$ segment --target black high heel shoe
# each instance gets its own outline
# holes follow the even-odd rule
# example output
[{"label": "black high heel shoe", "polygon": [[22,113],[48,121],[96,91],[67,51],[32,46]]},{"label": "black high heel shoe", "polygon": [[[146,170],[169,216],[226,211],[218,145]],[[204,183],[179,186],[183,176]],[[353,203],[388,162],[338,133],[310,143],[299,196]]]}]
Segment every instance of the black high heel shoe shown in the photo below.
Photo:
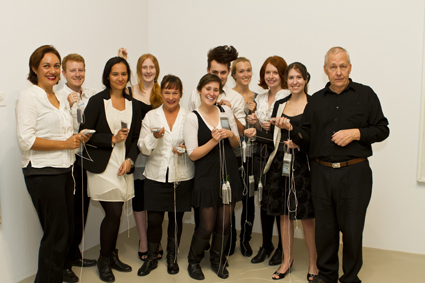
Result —
[{"label": "black high heel shoe", "polygon": [[[140,259],[140,260],[145,261],[147,257],[148,252],[147,251],[145,252],[139,252],[138,250],[138,255]],[[140,239],[139,241],[139,248],[140,246]]]},{"label": "black high heel shoe", "polygon": [[290,267],[288,268],[286,272],[282,273],[277,272],[279,271],[274,272],[273,276],[274,275],[278,275],[278,278],[276,278],[272,276],[272,279],[275,280],[280,280],[286,277],[287,274],[291,273],[292,266],[294,262],[294,259],[291,263]]},{"label": "black high heel shoe", "polygon": [[313,274],[307,273],[307,278],[308,282],[313,282],[315,278],[317,275]]}]

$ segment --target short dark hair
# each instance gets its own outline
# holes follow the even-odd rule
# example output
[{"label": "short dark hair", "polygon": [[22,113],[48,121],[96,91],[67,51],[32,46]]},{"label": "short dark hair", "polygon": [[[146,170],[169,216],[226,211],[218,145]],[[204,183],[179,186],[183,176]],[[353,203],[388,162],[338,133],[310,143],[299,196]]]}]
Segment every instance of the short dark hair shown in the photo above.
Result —
[{"label": "short dark hair", "polygon": [[229,46],[225,45],[223,46],[219,46],[209,50],[208,54],[207,55],[208,68],[209,70],[211,66],[211,62],[214,60],[219,63],[227,65],[228,69],[230,69],[230,65],[232,61],[238,58],[238,53],[236,49],[232,46]]},{"label": "short dark hair", "polygon": [[179,90],[182,97],[183,89],[183,85],[179,77],[170,74],[165,76],[164,76],[161,82],[161,91],[165,89],[174,89]]},{"label": "short dark hair", "polygon": [[220,94],[223,92],[221,79],[217,76],[213,74],[208,73],[202,77],[199,82],[197,86],[198,93],[199,92],[201,92],[202,88],[207,84],[211,82],[218,82],[219,84],[219,88]]},{"label": "short dark hair", "polygon": [[268,58],[267,58],[265,62],[263,64],[260,70],[260,81],[259,86],[263,88],[264,89],[268,89],[268,86],[264,79],[265,71],[267,65],[270,64],[277,68],[281,81],[281,85],[282,89],[286,89],[288,88],[286,80],[284,79],[284,75],[287,67],[287,63],[286,62],[282,57],[278,56],[272,56]]},{"label": "short dark hair", "polygon": [[29,71],[28,80],[35,85],[39,84],[38,83],[38,79],[37,74],[33,71],[33,67],[34,69],[38,69],[39,66],[41,61],[45,55],[45,54],[50,53],[54,54],[58,57],[59,61],[59,63],[61,62],[61,58],[59,52],[51,45],[44,45],[39,47],[34,51],[30,57],[29,64]]},{"label": "short dark hair", "polygon": [[295,69],[297,71],[301,74],[303,78],[306,82],[304,89],[304,91],[307,95],[308,91],[308,83],[310,80],[310,74],[309,74],[305,65],[299,62],[293,62],[295,63],[291,63],[286,69],[285,76],[284,74],[284,79],[287,83],[288,78],[288,74],[291,69]]},{"label": "short dark hair", "polygon": [[107,61],[106,65],[105,65],[102,77],[102,82],[106,88],[110,89],[111,88],[109,78],[110,72],[111,74],[112,67],[116,64],[122,63],[126,65],[128,75],[128,79],[127,83],[130,82],[131,74],[130,66],[129,65],[126,59],[116,56],[118,57],[113,57]]}]

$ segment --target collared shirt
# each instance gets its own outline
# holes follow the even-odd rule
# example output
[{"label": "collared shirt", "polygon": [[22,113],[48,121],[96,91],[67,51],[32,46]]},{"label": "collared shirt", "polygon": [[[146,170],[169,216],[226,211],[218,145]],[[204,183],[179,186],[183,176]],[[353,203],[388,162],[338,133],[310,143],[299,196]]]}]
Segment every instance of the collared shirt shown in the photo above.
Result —
[{"label": "collared shirt", "polygon": [[[79,128],[80,124],[78,123],[77,112],[77,108],[81,108],[83,112],[90,98],[90,97],[97,93],[101,91],[101,89],[86,88],[82,88],[81,100],[78,101],[74,103],[71,109],[71,114],[73,118],[73,126],[74,134],[77,134],[79,132]],[[68,95],[74,91],[71,89],[65,84],[63,88],[61,90],[57,91],[57,95],[62,96],[68,103]]]},{"label": "collared shirt", "polygon": [[272,110],[273,112],[275,102],[284,98],[290,95],[290,91],[287,89],[283,89],[276,93],[275,99],[270,107],[269,108],[268,101],[269,90],[264,93],[258,95],[255,99],[255,101],[257,105],[255,113],[259,121],[260,125],[264,121],[269,121],[272,116]]},{"label": "collared shirt", "polygon": [[[188,113],[184,108],[180,107],[179,112],[173,126],[171,131],[163,110],[163,104],[162,106],[148,112],[142,122],[142,127],[139,138],[138,146],[142,154],[149,156],[145,166],[144,176],[148,179],[165,183],[168,171],[168,182],[174,182],[177,178],[177,181],[186,181],[193,178],[195,169],[194,164],[189,158],[187,154],[179,156],[173,152],[173,147],[177,147],[181,144],[184,144],[183,133],[185,121]],[[156,139],[151,131],[153,127],[165,128],[165,133],[162,138]]]},{"label": "collared shirt", "polygon": [[[230,88],[224,85],[223,89],[223,93],[220,94],[217,101],[224,99],[229,101],[231,105],[231,109],[234,115],[242,125],[246,126],[246,115],[244,111],[245,107],[245,101],[242,95]],[[196,88],[192,93],[188,104],[188,108],[190,112],[198,108],[201,104],[200,94],[198,92]]]},{"label": "collared shirt", "polygon": [[[373,90],[368,86],[353,82],[350,78],[350,82],[345,90],[338,94],[329,89],[330,82],[324,88],[313,95],[306,106],[302,119],[300,127],[296,127],[291,131],[291,135],[293,142],[301,146],[306,145],[310,145],[309,155],[311,159],[319,158],[320,160],[328,162],[337,162],[346,161],[354,158],[367,157],[372,155],[372,143],[382,141],[387,138],[389,134],[388,121],[384,116],[381,107],[379,99]],[[339,146],[332,142],[332,135],[340,130],[356,128],[360,130],[360,141],[355,140],[344,147]]]},{"label": "collared shirt", "polygon": [[31,150],[36,138],[40,138],[48,140],[65,141],[73,135],[73,131],[72,118],[69,112],[70,111],[69,104],[62,96],[56,95],[59,102],[59,109],[53,106],[50,102],[45,91],[38,86],[34,85],[20,93],[16,105],[16,127],[18,143],[22,152],[22,159],[21,164],[23,168],[27,167],[30,161],[33,168],[42,168],[46,167],[63,168],[68,168],[74,163],[75,159],[74,150],[65,150],[43,151]]}]

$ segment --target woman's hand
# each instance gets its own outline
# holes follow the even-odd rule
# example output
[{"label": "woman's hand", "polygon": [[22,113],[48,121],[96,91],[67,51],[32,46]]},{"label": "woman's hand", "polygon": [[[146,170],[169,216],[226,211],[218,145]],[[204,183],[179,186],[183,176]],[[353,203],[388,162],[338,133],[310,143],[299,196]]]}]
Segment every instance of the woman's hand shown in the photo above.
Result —
[{"label": "woman's hand", "polygon": [[121,128],[116,135],[112,137],[112,143],[119,143],[126,140],[128,135],[129,129],[125,128]]},{"label": "woman's hand", "polygon": [[269,131],[271,126],[271,122],[269,121],[263,121],[262,123],[261,121],[261,126],[264,130]]},{"label": "woman's hand", "polygon": [[69,103],[70,107],[72,107],[74,103],[78,101],[79,97],[79,94],[77,92],[73,92],[69,94],[67,98],[67,99]]},{"label": "woman's hand", "polygon": [[162,138],[164,136],[165,132],[164,126],[159,132],[153,132],[154,137],[157,139]]},{"label": "woman's hand", "polygon": [[79,147],[80,145],[80,135],[78,134],[74,134],[65,141],[65,149],[75,149]]},{"label": "woman's hand", "polygon": [[248,104],[248,108],[253,114],[256,110],[256,106],[257,106],[255,102],[250,102],[246,103]]},{"label": "woman's hand", "polygon": [[219,129],[218,131],[220,138],[221,139],[230,138],[234,136],[234,134],[231,130],[225,129]]},{"label": "woman's hand", "polygon": [[255,113],[254,113],[252,114],[251,114],[247,116],[247,120],[248,124],[256,124],[258,121],[257,117]]},{"label": "woman's hand", "polygon": [[290,123],[290,119],[288,119],[285,117],[277,117],[274,119],[276,119],[275,121],[271,120],[274,125],[281,129],[285,129],[289,131],[291,131],[293,128],[291,124]]},{"label": "woman's hand", "polygon": [[120,176],[130,172],[131,168],[131,164],[129,160],[128,159],[124,161],[121,165],[118,171],[117,175]]},{"label": "woman's hand", "polygon": [[231,103],[227,100],[222,99],[221,101],[217,102],[217,105],[225,105],[229,107],[230,109],[231,107]]},{"label": "woman's hand", "polygon": [[290,141],[284,141],[284,143],[290,148],[288,149],[293,149],[298,148],[300,147],[296,144],[291,141],[293,140],[288,140]]},{"label": "woman's hand", "polygon": [[[177,156],[181,156],[185,154],[187,152],[182,153],[178,152],[176,148],[177,147],[173,147],[173,153],[179,155]],[[185,145],[181,144],[178,146],[186,149]]]},{"label": "woman's hand", "polygon": [[126,61],[127,59],[128,53],[126,49],[124,48],[120,48],[118,51],[118,57],[121,57],[125,59]]},{"label": "woman's hand", "polygon": [[256,136],[256,129],[254,128],[248,128],[250,129],[246,129],[244,132],[244,135],[249,138]]},{"label": "woman's hand", "polygon": [[212,139],[216,142],[218,143],[219,142],[221,137],[220,136],[219,130],[216,128],[215,128],[211,131],[212,137]]},{"label": "woman's hand", "polygon": [[85,130],[81,130],[79,134],[78,134],[80,138],[80,141],[84,143],[88,142],[90,139],[92,135],[93,134],[83,134],[83,131]]}]

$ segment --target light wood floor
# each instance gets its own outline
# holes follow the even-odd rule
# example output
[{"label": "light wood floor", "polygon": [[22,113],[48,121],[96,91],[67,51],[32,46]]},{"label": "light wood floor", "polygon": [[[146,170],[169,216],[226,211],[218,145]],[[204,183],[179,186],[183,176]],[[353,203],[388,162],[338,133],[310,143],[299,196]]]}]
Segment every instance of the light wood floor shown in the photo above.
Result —
[{"label": "light wood floor", "polygon": [[[364,264],[359,276],[362,282],[369,283],[425,283],[425,255],[413,254],[368,248],[364,248]],[[118,241],[119,256],[122,261],[132,266],[133,270],[129,273],[114,272],[117,282],[133,283],[148,282],[160,283],[165,282],[198,282],[189,277],[187,270],[187,256],[194,226],[190,224],[184,224],[183,234],[178,257],[180,272],[176,275],[169,275],[166,270],[166,262],[165,258],[159,261],[158,268],[154,270],[146,277],[137,277],[137,271],[142,264],[137,255],[138,234],[135,228],[130,229],[130,238],[127,237],[127,232],[120,234]],[[238,240],[235,254],[229,258],[229,269],[230,277],[226,280],[220,279],[214,274],[209,265],[208,252],[201,263],[206,279],[201,282],[207,283],[218,282],[239,282],[243,283],[266,282],[277,282],[270,278],[278,266],[268,266],[268,260],[259,264],[251,264],[250,259],[241,255]],[[308,266],[308,259],[307,248],[303,239],[295,239],[293,248],[294,262],[292,274],[279,282],[307,282],[306,277]],[[82,283],[103,282],[99,279],[96,267],[82,268],[72,268]],[[254,233],[251,243],[255,256],[261,243],[261,234]],[[97,259],[99,255],[99,245],[85,251],[84,257]],[[25,283],[34,282],[34,275],[20,282]],[[163,235],[162,244],[165,249],[166,243],[166,235]],[[277,236],[273,241],[277,247]],[[166,226],[165,222],[163,232]]]}]

